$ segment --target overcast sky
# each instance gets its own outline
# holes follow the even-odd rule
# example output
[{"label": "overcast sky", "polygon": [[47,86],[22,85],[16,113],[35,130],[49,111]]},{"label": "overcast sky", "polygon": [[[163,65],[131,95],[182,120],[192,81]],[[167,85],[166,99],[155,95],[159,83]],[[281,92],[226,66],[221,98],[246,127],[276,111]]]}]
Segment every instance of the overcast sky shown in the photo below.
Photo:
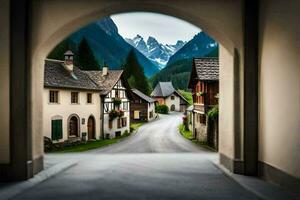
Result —
[{"label": "overcast sky", "polygon": [[138,34],[142,36],[146,41],[150,35],[154,37],[161,43],[166,44],[175,44],[179,40],[188,41],[193,38],[193,36],[201,31],[199,28],[187,22],[177,18],[165,15],[153,13],[145,12],[133,12],[131,13],[127,13],[112,15],[111,17],[118,27],[119,33],[121,35],[125,38],[133,38]]}]

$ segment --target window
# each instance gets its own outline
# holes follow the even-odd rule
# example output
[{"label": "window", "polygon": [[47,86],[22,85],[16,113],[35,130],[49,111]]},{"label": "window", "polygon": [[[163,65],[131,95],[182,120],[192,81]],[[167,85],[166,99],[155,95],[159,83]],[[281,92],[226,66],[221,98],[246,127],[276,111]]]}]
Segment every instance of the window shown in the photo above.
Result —
[{"label": "window", "polygon": [[171,98],[171,100],[174,100],[175,98],[176,97],[172,95]]},{"label": "window", "polygon": [[87,93],[87,103],[92,103],[92,93]]},{"label": "window", "polygon": [[134,119],[139,119],[140,117],[140,111],[136,111],[135,109],[134,114]]},{"label": "window", "polygon": [[128,102],[124,102],[122,103],[123,105],[123,109],[124,111],[128,111]]},{"label": "window", "polygon": [[200,123],[202,124],[206,124],[206,116],[203,114],[199,114],[200,118]]},{"label": "window", "polygon": [[57,140],[62,139],[62,120],[60,119],[58,120],[52,120],[51,132],[51,136],[52,140]]},{"label": "window", "polygon": [[52,103],[58,103],[58,91],[50,91],[49,94],[49,102]]},{"label": "window", "polygon": [[119,118],[117,122],[118,122],[118,128],[126,127],[127,125],[127,117],[122,117],[124,118]]},{"label": "window", "polygon": [[71,92],[71,103],[75,104],[79,103],[78,98],[79,95],[78,94],[80,93],[76,92]]}]

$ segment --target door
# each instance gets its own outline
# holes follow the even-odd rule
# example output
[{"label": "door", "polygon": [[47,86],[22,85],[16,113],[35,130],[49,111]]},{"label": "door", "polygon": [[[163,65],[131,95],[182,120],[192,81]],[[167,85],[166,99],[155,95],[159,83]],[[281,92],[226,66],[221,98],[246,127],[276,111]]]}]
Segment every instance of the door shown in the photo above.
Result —
[{"label": "door", "polygon": [[171,106],[170,110],[173,111],[175,111],[175,105],[174,104],[172,105]]},{"label": "door", "polygon": [[78,126],[79,126],[78,122],[78,118],[76,116],[72,116],[70,119],[69,124],[69,136],[74,137],[74,136],[77,137],[79,136],[78,131]]},{"label": "door", "polygon": [[95,139],[95,121],[94,117],[90,116],[88,119],[88,137],[89,141],[91,139]]}]

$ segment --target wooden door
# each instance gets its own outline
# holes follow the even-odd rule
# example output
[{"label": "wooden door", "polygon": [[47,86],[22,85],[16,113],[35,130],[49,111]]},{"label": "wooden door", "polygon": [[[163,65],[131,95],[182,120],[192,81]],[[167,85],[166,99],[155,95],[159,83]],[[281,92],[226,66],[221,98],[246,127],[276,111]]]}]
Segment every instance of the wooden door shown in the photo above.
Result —
[{"label": "wooden door", "polygon": [[175,105],[173,105],[175,104],[171,105],[171,110],[170,108],[171,111],[175,111]]},{"label": "wooden door", "polygon": [[88,139],[95,139],[95,121],[94,117],[90,116],[88,120]]},{"label": "wooden door", "polygon": [[74,136],[78,137],[79,136],[78,131],[78,121],[77,117],[73,116],[73,118],[72,116],[69,122],[69,136]]}]

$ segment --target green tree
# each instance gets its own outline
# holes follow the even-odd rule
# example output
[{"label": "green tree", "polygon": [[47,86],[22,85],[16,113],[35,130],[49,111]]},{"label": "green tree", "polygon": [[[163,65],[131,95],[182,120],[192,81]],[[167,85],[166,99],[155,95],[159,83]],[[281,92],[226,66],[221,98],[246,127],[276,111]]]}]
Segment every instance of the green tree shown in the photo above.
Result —
[{"label": "green tree", "polygon": [[69,50],[74,51],[71,48],[71,41],[68,39],[66,39],[61,42],[48,54],[47,58],[52,59],[60,60],[64,60],[64,53]]},{"label": "green tree", "polygon": [[89,45],[87,40],[83,36],[83,38],[79,44],[78,51],[78,64],[80,69],[85,70],[99,70],[99,65],[94,55],[92,50]]},{"label": "green tree", "polygon": [[124,72],[123,73],[124,77],[128,82],[131,88],[135,88],[147,95],[150,95],[150,86],[146,77],[143,69],[139,62],[137,60],[136,55],[134,50],[132,49],[129,53],[125,62],[125,64],[123,67]]}]

